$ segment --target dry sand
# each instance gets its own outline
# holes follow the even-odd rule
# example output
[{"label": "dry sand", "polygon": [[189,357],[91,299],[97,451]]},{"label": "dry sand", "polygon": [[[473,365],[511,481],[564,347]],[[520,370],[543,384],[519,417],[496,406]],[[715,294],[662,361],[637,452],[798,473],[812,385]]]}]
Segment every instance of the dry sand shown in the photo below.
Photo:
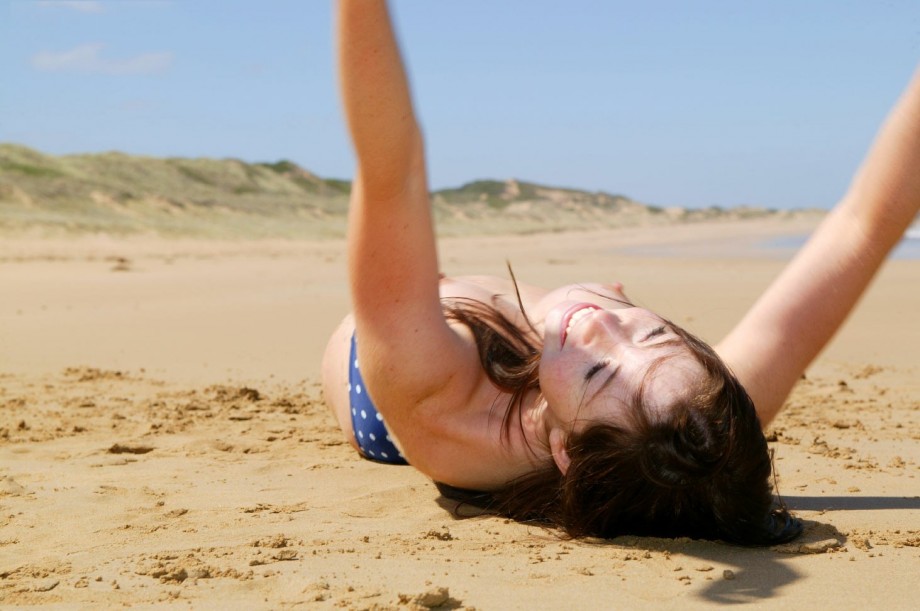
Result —
[{"label": "dry sand", "polygon": [[[113,241],[102,237],[66,241],[6,240],[0,252],[0,603],[87,606],[179,604],[201,607],[276,608],[304,604],[330,608],[434,607],[479,609],[689,607],[738,602],[772,607],[913,608],[920,563],[920,261],[891,261],[852,319],[799,385],[771,433],[781,493],[808,525],[800,541],[774,549],[744,549],[717,542],[623,537],[610,541],[565,541],[555,533],[491,517],[455,517],[429,480],[410,469],[363,462],[348,448],[323,404],[317,376],[324,339],[348,307],[343,243]],[[631,297],[714,341],[724,333],[779,270],[785,253],[755,248],[766,237],[804,229],[781,223],[743,223],[507,238],[472,237],[443,240],[441,254],[445,273],[503,273],[508,258],[522,281],[550,285],[581,280],[621,280]]]}]

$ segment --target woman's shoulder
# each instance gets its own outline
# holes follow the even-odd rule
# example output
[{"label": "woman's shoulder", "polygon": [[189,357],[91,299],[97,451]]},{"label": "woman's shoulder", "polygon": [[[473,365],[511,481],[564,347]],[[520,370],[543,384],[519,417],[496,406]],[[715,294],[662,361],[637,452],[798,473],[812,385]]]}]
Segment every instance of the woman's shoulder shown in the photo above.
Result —
[{"label": "woman's shoulder", "polygon": [[509,395],[497,389],[485,376],[483,382],[470,396],[462,399],[445,395],[437,407],[440,415],[428,421],[429,437],[414,449],[415,458],[410,453],[408,461],[434,480],[456,487],[477,490],[489,490],[499,488],[518,477],[532,471],[545,452],[530,439],[524,427],[516,425],[514,416],[510,428],[505,421]]},{"label": "woman's shoulder", "polygon": [[[383,416],[410,463],[430,477],[457,486],[482,489],[493,488],[531,468],[529,462],[532,458],[516,427],[512,427],[510,438],[503,438],[503,424],[507,395],[493,385],[479,363],[474,339],[470,331],[462,325],[450,325],[470,350],[462,363],[442,361],[439,366],[451,370],[455,377],[466,379],[465,384],[450,384],[412,407],[412,420],[401,417],[410,408],[385,390],[386,380],[374,379],[366,380],[368,393],[376,408]],[[354,318],[349,316],[343,320],[329,341],[323,361],[323,382],[325,398],[347,440],[355,447],[348,388],[351,342],[355,332]],[[468,278],[452,285],[445,296],[477,299],[494,295],[488,288]],[[355,344],[362,345],[359,336]]]},{"label": "woman's shoulder", "polygon": [[498,308],[505,315],[520,313],[521,307],[529,315],[547,295],[550,291],[544,288],[523,283],[516,284],[509,279],[493,276],[442,276],[440,283],[440,294],[443,299],[469,299]]}]

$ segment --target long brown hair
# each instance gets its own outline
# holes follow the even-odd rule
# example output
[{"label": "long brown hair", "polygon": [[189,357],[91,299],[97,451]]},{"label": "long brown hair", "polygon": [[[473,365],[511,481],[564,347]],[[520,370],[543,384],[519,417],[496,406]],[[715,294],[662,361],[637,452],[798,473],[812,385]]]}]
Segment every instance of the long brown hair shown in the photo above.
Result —
[{"label": "long brown hair", "polygon": [[[707,372],[693,393],[669,409],[669,419],[652,422],[644,409],[631,409],[632,420],[627,427],[600,421],[569,435],[566,449],[572,462],[564,476],[550,457],[541,467],[490,492],[462,490],[443,484],[437,484],[443,496],[484,508],[510,518],[560,528],[573,537],[585,536],[612,537],[624,534],[717,538],[741,544],[762,545],[791,540],[801,532],[801,525],[772,493],[770,454],[752,401],[738,380],[706,343],[672,323],[668,323]],[[492,383],[510,395],[503,419],[504,436],[519,419],[527,392],[541,390],[538,374],[542,343],[530,322],[525,330],[492,305],[469,299],[451,299],[443,302],[446,317],[464,323],[473,332],[482,366]],[[660,361],[652,366],[633,398],[634,405],[641,408],[649,377],[666,362]]]}]

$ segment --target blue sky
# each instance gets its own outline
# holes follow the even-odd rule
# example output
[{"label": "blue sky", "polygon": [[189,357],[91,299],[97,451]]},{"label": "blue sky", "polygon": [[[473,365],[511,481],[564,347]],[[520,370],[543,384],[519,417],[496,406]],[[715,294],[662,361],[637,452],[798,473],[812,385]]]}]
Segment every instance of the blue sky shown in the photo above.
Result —
[{"label": "blue sky", "polygon": [[[920,3],[915,0],[867,1],[675,1],[403,0],[393,5],[426,137],[432,188],[455,186],[476,178],[517,178],[549,184],[620,193],[652,204],[693,206],[751,204],[779,207],[830,206],[840,197],[879,124],[920,59]],[[354,164],[338,105],[332,52],[331,3],[325,0],[213,0],[56,2],[0,0],[0,141],[13,141],[55,154],[115,150],[152,156],[233,157],[251,161],[290,159],[322,176],[349,177]]]}]

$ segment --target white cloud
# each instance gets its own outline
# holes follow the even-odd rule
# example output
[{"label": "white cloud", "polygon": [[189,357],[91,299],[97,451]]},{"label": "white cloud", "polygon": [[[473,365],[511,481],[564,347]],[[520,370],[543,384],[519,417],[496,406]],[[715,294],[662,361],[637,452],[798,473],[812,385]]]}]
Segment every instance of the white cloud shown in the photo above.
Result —
[{"label": "white cloud", "polygon": [[71,72],[114,75],[131,75],[160,73],[168,69],[173,61],[173,54],[169,52],[157,52],[147,53],[124,59],[112,59],[99,56],[105,45],[101,43],[88,43],[63,52],[43,51],[36,54],[31,58],[31,66],[39,71],[58,72]]},{"label": "white cloud", "polygon": [[103,2],[87,0],[42,0],[37,3],[39,7],[46,8],[65,8],[75,10],[79,12],[90,13],[102,13],[104,10]]}]

